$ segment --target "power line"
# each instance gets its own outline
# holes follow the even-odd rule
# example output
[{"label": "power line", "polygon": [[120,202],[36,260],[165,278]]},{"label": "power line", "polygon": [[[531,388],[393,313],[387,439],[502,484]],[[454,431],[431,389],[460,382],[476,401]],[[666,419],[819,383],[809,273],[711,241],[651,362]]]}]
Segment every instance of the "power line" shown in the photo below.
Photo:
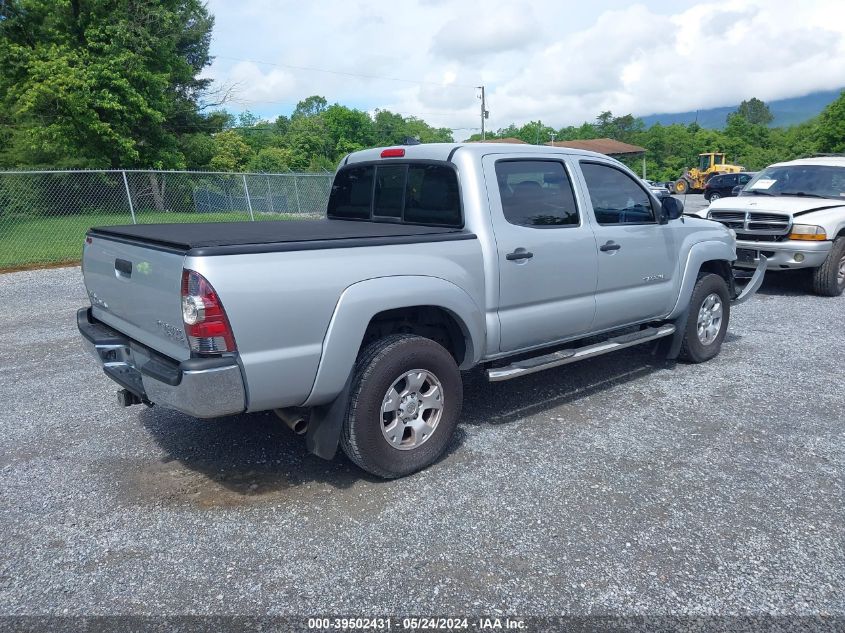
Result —
[{"label": "power line", "polygon": [[476,86],[463,84],[426,81],[366,74],[341,71],[279,63],[217,55],[216,58],[271,66],[301,71],[316,72],[350,77],[389,81],[421,85],[431,85],[443,88],[475,88]]}]

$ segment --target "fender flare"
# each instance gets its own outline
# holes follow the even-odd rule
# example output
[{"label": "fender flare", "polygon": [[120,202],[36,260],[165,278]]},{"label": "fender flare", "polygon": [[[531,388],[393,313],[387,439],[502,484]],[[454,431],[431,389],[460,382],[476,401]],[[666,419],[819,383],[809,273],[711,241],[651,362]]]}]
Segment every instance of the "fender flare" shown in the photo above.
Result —
[{"label": "fender flare", "polygon": [[666,320],[674,320],[683,314],[687,308],[699,273],[704,263],[711,261],[724,261],[729,264],[736,260],[735,248],[722,241],[710,240],[694,243],[690,249],[685,263],[677,301]]},{"label": "fender flare", "polygon": [[462,331],[466,344],[466,353],[459,363],[461,369],[467,369],[477,363],[484,348],[485,330],[484,313],[466,291],[453,283],[438,277],[413,275],[382,277],[357,282],[346,288],[337,302],[324,338],[317,372],[311,392],[302,406],[314,406],[328,403],[342,390],[353,368],[368,324],[376,314],[388,310],[421,305],[438,307],[447,311],[455,320]]},{"label": "fender flare", "polygon": [[303,406],[312,408],[305,440],[307,449],[322,459],[333,459],[337,449],[352,383],[352,371],[367,327],[374,315],[387,310],[418,305],[437,306],[453,315],[465,338],[466,352],[460,367],[466,369],[477,363],[484,348],[485,326],[484,313],[466,292],[456,285],[440,278],[424,276],[396,276],[370,279],[349,286],[342,294],[337,303],[324,338],[321,357],[311,393]]}]

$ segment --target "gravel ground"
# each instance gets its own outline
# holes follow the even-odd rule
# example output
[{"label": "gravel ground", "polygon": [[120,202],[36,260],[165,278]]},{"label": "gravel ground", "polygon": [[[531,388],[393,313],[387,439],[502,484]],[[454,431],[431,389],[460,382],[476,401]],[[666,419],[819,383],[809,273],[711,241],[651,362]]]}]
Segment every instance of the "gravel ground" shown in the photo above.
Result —
[{"label": "gravel ground", "polygon": [[688,194],[686,195],[673,195],[684,203],[684,213],[691,214],[699,215],[708,208],[710,203],[704,198],[703,194]]},{"label": "gravel ground", "polygon": [[349,615],[526,614],[678,615],[739,614],[845,615],[845,512],[843,508],[845,300],[807,296],[799,276],[771,276],[757,298],[736,309],[722,354],[709,364],[692,366],[655,361],[645,350],[627,351],[505,383],[487,384],[478,372],[468,373],[463,421],[448,456],[428,470],[398,481],[380,482],[361,473],[342,457],[328,463],[306,453],[300,440],[268,414],[241,415],[216,421],[201,421],[161,409],[117,408],[113,385],[80,349],[73,314],[85,301],[79,268],[0,274],[0,398],[2,402],[0,614],[345,614]]}]

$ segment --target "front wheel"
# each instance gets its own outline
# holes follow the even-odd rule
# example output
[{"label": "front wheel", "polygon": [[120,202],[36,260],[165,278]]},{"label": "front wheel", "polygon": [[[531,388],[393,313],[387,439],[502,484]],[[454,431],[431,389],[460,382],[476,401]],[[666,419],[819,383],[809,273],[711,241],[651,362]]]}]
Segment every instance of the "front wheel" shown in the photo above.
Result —
[{"label": "front wheel", "polygon": [[680,179],[674,183],[674,193],[679,194],[683,194],[687,193],[690,187],[686,180]]},{"label": "front wheel", "polygon": [[343,426],[341,445],[350,460],[366,471],[383,478],[395,478],[410,474],[428,466],[443,454],[456,428],[463,397],[461,376],[455,360],[447,350],[433,340],[413,335],[401,334],[388,336],[365,347],[360,353],[355,367],[349,404]]},{"label": "front wheel", "polygon": [[681,359],[691,363],[702,363],[718,355],[727,330],[730,312],[728,286],[721,276],[714,274],[702,274],[695,285],[690,302],[689,315],[680,354]]},{"label": "front wheel", "polygon": [[845,236],[836,239],[827,257],[821,267],[814,270],[812,288],[815,293],[822,296],[840,296],[845,290]]}]

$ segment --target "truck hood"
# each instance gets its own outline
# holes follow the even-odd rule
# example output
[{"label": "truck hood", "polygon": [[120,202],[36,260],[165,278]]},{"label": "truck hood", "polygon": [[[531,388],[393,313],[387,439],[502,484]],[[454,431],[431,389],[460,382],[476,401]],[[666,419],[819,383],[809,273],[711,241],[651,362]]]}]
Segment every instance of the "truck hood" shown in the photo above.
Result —
[{"label": "truck hood", "polygon": [[745,212],[750,211],[781,213],[794,216],[827,209],[845,207],[845,199],[841,200],[816,198],[808,198],[793,196],[743,196],[739,197],[722,198],[711,203],[709,210],[732,210]]}]

